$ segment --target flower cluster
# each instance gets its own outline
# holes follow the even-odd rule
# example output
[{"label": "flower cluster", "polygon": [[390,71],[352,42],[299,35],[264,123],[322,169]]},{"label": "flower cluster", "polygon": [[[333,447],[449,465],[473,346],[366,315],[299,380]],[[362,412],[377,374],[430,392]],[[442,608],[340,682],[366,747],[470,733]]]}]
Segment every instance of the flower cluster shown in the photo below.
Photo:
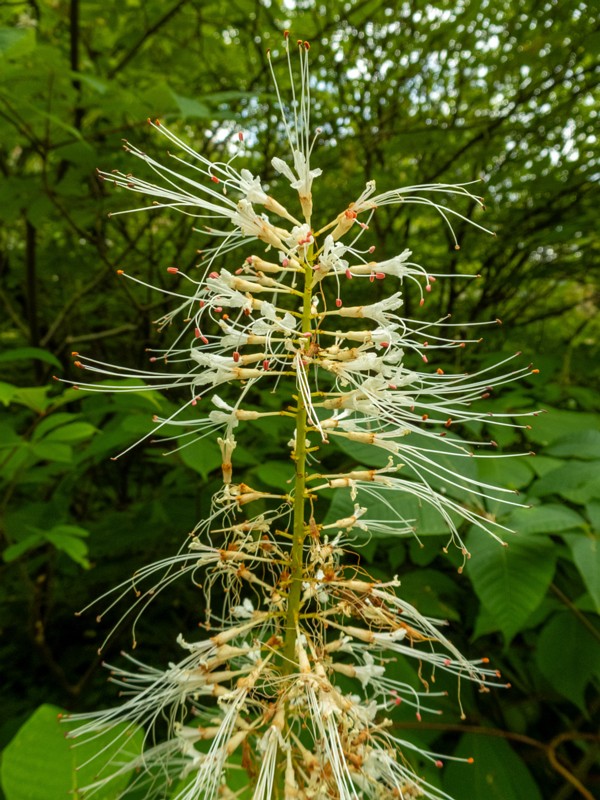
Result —
[{"label": "flower cluster", "polygon": [[[152,198],[152,208],[167,208],[210,223],[205,229],[219,244],[205,253],[201,278],[170,266],[174,286],[161,290],[175,301],[175,308],[157,322],[161,329],[181,319],[178,336],[167,350],[153,352],[148,371],[111,366],[76,353],[76,364],[88,373],[139,379],[139,385],[87,386],[90,390],[182,389],[185,401],[175,415],[155,419],[155,431],[180,425],[184,443],[216,433],[222,456],[222,487],[213,498],[211,511],[178,554],[144,568],[115,590],[119,601],[134,587],[137,615],[176,579],[188,574],[206,592],[206,639],[178,638],[185,658],[161,671],[130,658],[130,667],[114,667],[113,679],[123,687],[126,701],[118,708],[85,716],[72,736],[87,739],[119,722],[124,748],[131,730],[144,726],[148,745],[140,757],[111,762],[87,791],[91,794],[118,773],[134,769],[147,797],[159,796],[167,784],[173,800],[225,798],[447,798],[446,794],[423,779],[414,765],[428,761],[440,767],[446,758],[396,737],[390,716],[399,703],[413,708],[418,720],[441,692],[430,691],[438,670],[471,682],[482,690],[506,684],[486,660],[467,661],[443,633],[444,621],[428,618],[402,599],[400,580],[377,581],[347,556],[353,542],[366,535],[404,536],[418,534],[402,498],[430,505],[447,523],[451,541],[468,557],[459,529],[464,520],[502,541],[503,525],[462,499],[466,489],[475,500],[511,493],[475,480],[455,465],[463,458],[489,458],[496,442],[471,442],[454,432],[476,424],[512,426],[511,415],[490,413],[483,402],[495,388],[528,375],[532,367],[512,367],[511,359],[473,374],[451,374],[429,365],[431,355],[479,340],[459,336],[464,327],[442,319],[431,322],[402,316],[405,285],[416,285],[422,306],[436,279],[456,277],[430,273],[405,249],[392,259],[373,260],[374,248],[360,245],[373,213],[386,204],[420,204],[438,213],[454,237],[453,216],[480,227],[448,204],[455,198],[482,205],[468,185],[426,184],[378,193],[374,182],[329,222],[314,224],[312,187],[322,171],[310,165],[316,134],[310,127],[309,44],[298,41],[300,83],[287,110],[275,79],[289,158],[273,158],[272,167],[299,196],[298,217],[266,192],[262,179],[233,163],[243,154],[243,135],[229,162],[210,162],[158,121],[149,123],[176,148],[167,167],[128,142],[125,149],[158,177],[156,184],[123,172],[99,173],[102,180]],[[235,448],[245,425],[274,415],[288,421],[291,461],[289,492],[265,492],[234,480]],[[319,452],[334,446],[371,448],[378,466],[335,473],[320,470]],[[332,490],[343,494],[347,515],[326,523],[317,518]],[[403,681],[392,667],[400,658],[418,663],[419,688]],[[280,408],[263,410],[258,390],[267,385],[277,392]],[[364,282],[364,305],[347,305],[348,289]],[[283,43],[293,88],[295,75],[288,35]],[[390,286],[383,300],[369,297],[371,284]],[[249,509],[260,499],[269,510],[253,515]]]}]

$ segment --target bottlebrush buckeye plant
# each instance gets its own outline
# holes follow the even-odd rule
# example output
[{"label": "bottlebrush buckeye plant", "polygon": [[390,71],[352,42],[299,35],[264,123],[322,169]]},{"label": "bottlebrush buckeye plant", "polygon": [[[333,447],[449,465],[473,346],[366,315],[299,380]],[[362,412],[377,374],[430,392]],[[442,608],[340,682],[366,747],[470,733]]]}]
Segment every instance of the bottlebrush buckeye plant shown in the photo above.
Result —
[{"label": "bottlebrush buckeye plant", "polygon": [[[490,232],[452,207],[455,200],[483,205],[467,184],[425,184],[378,193],[374,180],[331,220],[320,219],[313,205],[312,183],[326,178],[311,162],[317,131],[312,129],[308,43],[290,44],[287,34],[283,44],[291,80],[291,97],[284,100],[271,66],[288,150],[271,165],[298,195],[297,207],[288,207],[267,192],[261,179],[243,166],[243,134],[229,160],[210,162],[158,121],[149,123],[172,147],[165,164],[126,142],[125,149],[139,162],[140,175],[99,172],[101,180],[154,199],[152,208],[179,212],[201,221],[217,245],[204,253],[201,268],[189,274],[171,266],[174,309],[158,321],[158,327],[181,326],[172,346],[151,356],[149,369],[137,372],[78,355],[76,363],[88,373],[141,379],[135,389],[184,389],[185,400],[175,416],[156,419],[156,430],[179,425],[189,437],[215,435],[222,454],[222,486],[213,497],[210,512],[176,555],[140,568],[133,579],[114,590],[123,598],[134,587],[134,607],[140,611],[175,579],[188,575],[206,591],[205,636],[176,632],[183,657],[163,670],[129,658],[129,666],[114,667],[114,679],[126,689],[122,706],[78,717],[80,726],[68,735],[88,741],[111,727],[124,748],[104,776],[100,751],[97,780],[86,789],[91,796],[117,774],[136,769],[135,781],[144,797],[167,796],[179,800],[230,798],[447,798],[419,773],[424,760],[440,766],[446,758],[398,737],[389,714],[401,702],[417,713],[435,712],[434,673],[444,671],[483,690],[506,684],[486,660],[467,660],[441,630],[444,622],[425,616],[403,598],[399,579],[375,580],[350,554],[353,544],[369,535],[414,536],[416,523],[404,509],[430,505],[446,522],[451,543],[469,557],[458,528],[464,519],[502,543],[503,525],[439,487],[467,488],[473,497],[513,500],[510,492],[474,480],[447,458],[489,458],[496,442],[470,442],[453,433],[459,424],[511,425],[510,416],[477,410],[476,400],[532,371],[530,366],[512,368],[507,361],[471,374],[450,374],[428,364],[430,352],[461,347],[473,339],[455,338],[466,326],[403,317],[403,292],[408,285],[419,294],[421,306],[435,279],[461,276],[434,274],[414,260],[410,249],[379,262],[368,242],[369,221],[382,205],[426,205],[454,235],[453,218]],[[275,416],[288,422],[289,491],[266,493],[236,480],[235,451],[247,425]],[[383,466],[334,472],[321,468],[322,457],[337,443],[371,448]],[[139,726],[146,728],[146,748],[139,757],[124,757],[129,732]],[[418,665],[419,687],[403,682],[390,666],[405,658]],[[332,492],[343,494],[348,510],[344,517],[325,522]],[[269,386],[280,401],[274,411],[260,408],[257,389]],[[359,282],[362,305],[347,304],[345,293]],[[370,296],[375,285],[388,290],[383,299]],[[210,603],[220,584],[219,609]],[[260,499],[262,514],[251,510]]]}]

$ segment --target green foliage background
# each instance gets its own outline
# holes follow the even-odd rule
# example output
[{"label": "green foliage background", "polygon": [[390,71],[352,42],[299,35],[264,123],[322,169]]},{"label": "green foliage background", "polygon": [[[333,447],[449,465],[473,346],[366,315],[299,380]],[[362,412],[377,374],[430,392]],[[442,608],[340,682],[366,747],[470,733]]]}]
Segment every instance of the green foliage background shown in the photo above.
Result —
[{"label": "green foliage background", "polygon": [[[480,465],[480,478],[518,489],[533,508],[505,518],[518,532],[507,549],[475,532],[465,532],[473,557],[459,575],[457,557],[443,554],[444,533],[435,517],[421,516],[421,542],[378,539],[364,544],[361,556],[375,575],[400,574],[404,596],[423,612],[450,620],[453,640],[472,657],[489,656],[513,688],[477,696],[462,686],[465,721],[459,719],[453,685],[442,718],[398,716],[398,728],[441,751],[475,756],[475,765],[450,764],[437,779],[457,800],[598,797],[600,641],[600,420],[598,338],[597,137],[600,25],[597,4],[583,0],[472,0],[392,3],[388,0],[308,1],[125,0],[0,2],[0,490],[3,535],[0,747],[6,747],[1,780],[7,800],[64,797],[64,786],[77,786],[72,753],[56,738],[55,710],[43,703],[79,710],[109,705],[117,699],[100,663],[131,647],[130,618],[119,621],[129,602],[96,623],[93,610],[76,617],[73,613],[146,562],[173,552],[203,513],[219,479],[217,450],[205,441],[164,459],[166,446],[148,441],[116,462],[109,459],[150,431],[152,414],[174,408],[175,399],[160,394],[90,396],[54,385],[51,375],[78,380],[69,353],[84,348],[96,358],[138,367],[157,340],[151,322],[163,313],[163,301],[141,287],[136,291],[114,277],[117,268],[163,286],[168,265],[192,268],[209,238],[193,233],[188,217],[150,213],[107,218],[107,213],[136,202],[96,182],[94,168],[131,168],[119,145],[125,136],[159,157],[164,145],[145,124],[147,116],[164,118],[204,154],[219,158],[238,129],[245,129],[251,168],[272,179],[271,157],[280,153],[281,132],[265,60],[265,47],[277,49],[284,27],[312,43],[315,120],[323,129],[316,161],[326,174],[315,200],[324,217],[343,209],[373,177],[382,190],[401,184],[485,179],[489,210],[482,222],[499,233],[495,241],[459,223],[460,253],[440,223],[414,206],[375,215],[371,233],[382,259],[409,245],[431,271],[480,273],[481,280],[438,284],[426,313],[451,312],[456,321],[501,317],[504,324],[453,368],[523,350],[543,374],[491,402],[507,410],[546,408],[531,430],[508,434],[498,443],[508,451],[536,450],[537,457]],[[175,634],[195,629],[201,616],[199,593],[184,584],[163,595],[136,627],[140,656],[162,666],[175,654]],[[249,484],[278,487],[287,468],[279,444],[290,431],[270,428],[246,440],[239,463]],[[99,656],[96,652],[115,622],[118,630]],[[51,759],[57,781],[41,783]],[[417,298],[408,295],[407,313],[418,314]],[[339,465],[358,453],[339,450]],[[485,511],[504,514],[492,501]]]}]

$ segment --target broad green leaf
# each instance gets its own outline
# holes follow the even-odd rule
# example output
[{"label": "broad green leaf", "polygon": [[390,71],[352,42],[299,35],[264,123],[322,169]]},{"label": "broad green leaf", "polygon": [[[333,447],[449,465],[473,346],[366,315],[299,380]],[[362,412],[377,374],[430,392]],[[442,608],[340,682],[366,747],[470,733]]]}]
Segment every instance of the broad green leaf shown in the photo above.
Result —
[{"label": "broad green leaf", "polygon": [[292,462],[274,461],[268,461],[252,469],[250,474],[256,474],[267,486],[279,489],[280,491],[289,492],[291,488],[294,476],[294,468]]},{"label": "broad green leaf", "polygon": [[[88,558],[88,547],[86,543],[82,541],[81,534],[73,534],[68,532],[68,529],[75,530],[74,526],[57,526],[51,530],[44,533],[44,538],[58,550],[62,551],[74,561],[85,569],[89,569],[90,565]],[[84,536],[88,535],[87,531],[83,531]]]},{"label": "broad green leaf", "polygon": [[571,550],[574,562],[577,567],[587,589],[594,601],[598,613],[600,614],[600,533],[585,535],[569,535],[564,537]]},{"label": "broad green leaf", "polygon": [[131,772],[117,773],[121,764],[130,761],[140,753],[144,736],[137,726],[120,723],[89,740],[65,739],[65,733],[77,726],[73,723],[61,723],[58,718],[61,710],[53,706],[44,705],[39,707],[20,729],[4,751],[0,775],[3,789],[7,800],[60,800],[64,798],[81,798],[79,790],[95,781],[97,777],[104,778],[116,774],[106,785],[95,790],[92,796],[97,800],[115,800],[127,785],[131,777]]},{"label": "broad green leaf", "polygon": [[18,388],[13,397],[13,401],[25,406],[38,413],[44,413],[52,401],[47,396],[50,387],[45,386],[43,387]]},{"label": "broad green leaf", "polygon": [[596,414],[545,407],[548,413],[538,416],[532,423],[532,428],[527,434],[530,441],[546,446],[557,441],[570,434],[587,430],[600,428],[600,415]]},{"label": "broad green leaf", "polygon": [[586,462],[570,461],[543,476],[531,487],[530,494],[537,497],[555,494],[573,502],[583,504],[595,498],[600,498],[600,460]]},{"label": "broad green leaf", "polygon": [[555,690],[569,699],[584,712],[586,708],[584,695],[586,686],[593,678],[600,679],[600,642],[572,615],[567,612],[563,612],[554,616],[541,632],[537,645],[536,658],[539,669]]},{"label": "broad green leaf", "polygon": [[549,456],[566,457],[572,457],[582,459],[600,459],[600,430],[591,429],[589,430],[579,431],[559,438],[549,447],[545,451]]},{"label": "broad green leaf", "polygon": [[545,504],[528,508],[516,509],[506,519],[505,524],[519,534],[531,534],[538,533],[559,534],[564,531],[576,528],[585,527],[586,523],[583,517],[568,507],[555,504]]},{"label": "broad green leaf", "polygon": [[11,362],[9,361],[39,360],[57,367],[58,369],[62,369],[62,364],[53,354],[41,348],[33,347],[21,347],[0,353],[0,363]]},{"label": "broad green leaf", "polygon": [[80,415],[72,414],[67,412],[57,413],[50,414],[41,420],[36,426],[32,435],[32,441],[35,441],[41,438],[50,431],[59,426],[75,421]]},{"label": "broad green leaf", "polygon": [[4,406],[8,406],[12,401],[19,389],[19,387],[13,385],[5,382],[0,382],[0,401]]},{"label": "broad green leaf", "polygon": [[217,444],[208,438],[205,438],[183,448],[178,453],[183,463],[197,472],[206,480],[209,474],[220,467],[222,462],[222,458],[220,450]]},{"label": "broad green leaf", "polygon": [[466,759],[473,758],[473,763],[450,762],[443,769],[443,789],[459,800],[542,800],[541,792],[523,761],[505,740],[496,736],[465,734],[461,739],[454,756]]},{"label": "broad green leaf", "polygon": [[171,89],[171,93],[179,109],[184,120],[187,119],[197,118],[202,119],[212,118],[213,114],[208,106],[193,98],[182,96]]},{"label": "broad green leaf", "polygon": [[55,428],[44,437],[44,442],[58,442],[73,443],[87,439],[97,433],[97,429],[91,424],[84,422],[73,422],[73,423],[60,426]]},{"label": "broad green leaf", "polygon": [[15,560],[25,553],[38,547],[39,545],[44,543],[44,537],[41,533],[37,532],[25,537],[25,538],[20,541],[7,547],[3,552],[3,560],[8,563]]},{"label": "broad green leaf", "polygon": [[503,633],[507,643],[521,630],[524,624],[543,599],[554,574],[556,555],[555,548],[551,540],[540,536],[517,536],[509,534],[505,536],[509,546],[504,546],[480,531],[471,529],[466,544],[472,555],[467,564],[466,571],[473,584],[476,594],[495,620]]},{"label": "broad green leaf", "polygon": [[65,463],[71,463],[73,456],[73,452],[71,447],[67,444],[60,442],[55,442],[42,440],[40,441],[31,443],[29,449],[37,458],[45,461]]},{"label": "broad green leaf", "polygon": [[18,58],[28,53],[35,48],[36,42],[36,37],[35,30],[28,28],[0,28],[0,58]]}]

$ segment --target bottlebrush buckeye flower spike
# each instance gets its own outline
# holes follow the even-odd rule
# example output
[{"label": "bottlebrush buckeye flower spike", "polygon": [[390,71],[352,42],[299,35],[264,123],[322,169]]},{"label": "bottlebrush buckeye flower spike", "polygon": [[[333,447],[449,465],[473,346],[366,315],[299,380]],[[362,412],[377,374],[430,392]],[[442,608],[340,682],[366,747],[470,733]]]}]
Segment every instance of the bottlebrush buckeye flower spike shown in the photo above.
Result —
[{"label": "bottlebrush buckeye flower spike", "polygon": [[[167,166],[128,142],[124,147],[157,182],[118,172],[99,172],[100,179],[152,199],[152,205],[135,211],[173,210],[209,224],[201,228],[219,243],[204,254],[204,271],[189,274],[171,265],[172,289],[159,289],[176,307],[158,320],[159,330],[182,320],[173,344],[152,352],[149,369],[120,368],[77,353],[76,365],[88,374],[116,378],[114,384],[77,383],[89,391],[173,390],[185,397],[179,410],[167,418],[155,417],[155,433],[175,430],[178,447],[215,434],[222,454],[222,485],[213,498],[211,510],[177,554],[146,566],[108,594],[110,608],[133,592],[136,618],[174,582],[188,575],[205,593],[204,639],[176,633],[185,657],[161,670],[129,657],[129,665],[113,667],[113,680],[125,690],[121,707],[73,717],[79,724],[70,734],[76,745],[108,729],[122,745],[106,764],[97,753],[98,775],[86,797],[128,770],[145,796],[190,800],[218,798],[427,798],[439,800],[449,797],[419,772],[423,763],[439,767],[448,759],[394,735],[393,718],[400,703],[416,715],[436,712],[435,672],[473,683],[482,691],[507,685],[485,659],[466,660],[443,631],[445,621],[429,618],[403,599],[399,579],[375,580],[348,553],[365,536],[405,537],[420,534],[411,510],[428,504],[446,523],[451,541],[468,557],[460,532],[465,521],[501,541],[504,527],[485,511],[485,498],[515,506],[514,494],[479,480],[460,468],[460,459],[494,458],[495,441],[470,441],[454,432],[476,424],[512,426],[514,414],[491,414],[480,402],[494,389],[530,374],[531,366],[513,366],[518,355],[470,374],[451,374],[438,366],[440,354],[479,341],[478,333],[461,338],[468,326],[441,319],[431,322],[404,315],[406,288],[416,288],[421,306],[437,279],[461,277],[429,272],[406,247],[396,257],[373,261],[374,246],[362,246],[372,217],[381,206],[417,204],[439,214],[458,246],[452,223],[455,218],[491,233],[452,206],[456,199],[483,206],[468,184],[424,184],[378,193],[373,180],[351,205],[316,225],[312,183],[327,179],[311,160],[320,129],[312,130],[308,42],[298,41],[299,85],[288,33],[283,50],[292,88],[288,103],[278,83],[275,59],[268,54],[288,150],[271,165],[298,195],[297,211],[267,193],[265,180],[238,164],[244,157],[242,136],[229,161],[209,161],[158,121],[149,123],[174,148]],[[259,491],[236,479],[235,450],[247,424],[280,416],[292,463],[286,490]],[[334,447],[359,454],[357,465],[339,473],[321,467],[322,456]],[[131,734],[141,726],[146,730],[144,753],[131,755],[126,747]],[[279,398],[278,407],[261,408],[258,391],[268,388]],[[399,661],[416,664],[414,685],[394,665]],[[361,305],[346,304],[358,285],[362,286]],[[122,277],[146,286],[143,281],[120,271]],[[340,511],[326,518],[327,505]]]}]

